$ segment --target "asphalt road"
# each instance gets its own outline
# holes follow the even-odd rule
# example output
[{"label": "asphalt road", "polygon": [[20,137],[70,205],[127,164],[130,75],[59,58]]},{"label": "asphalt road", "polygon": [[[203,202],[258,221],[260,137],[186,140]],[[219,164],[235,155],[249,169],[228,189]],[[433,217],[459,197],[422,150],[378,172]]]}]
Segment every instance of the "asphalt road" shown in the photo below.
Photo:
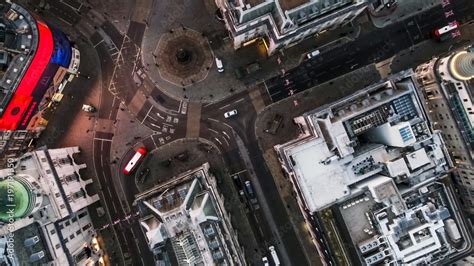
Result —
[{"label": "asphalt road", "polygon": [[389,58],[397,53],[425,40],[432,38],[430,34],[435,28],[446,25],[449,21],[456,20],[460,21],[474,13],[474,5],[470,2],[466,0],[458,0],[456,1],[451,1],[455,16],[447,19],[444,15],[444,11],[442,7],[438,6],[420,14],[382,29],[378,29],[368,34],[363,35],[353,41],[323,53],[319,56],[304,62],[296,68],[286,71],[285,76],[277,76],[265,81],[268,93],[274,103],[290,96],[294,93],[300,92],[319,84],[335,78],[360,67]]},{"label": "asphalt road", "polygon": [[[162,144],[185,136],[186,128],[186,113],[181,113],[183,102],[174,101],[162,93],[145,78],[134,79],[130,77],[139,70],[146,71],[146,66],[141,66],[139,49],[145,28],[145,24],[131,21],[125,38],[109,21],[97,26],[96,31],[89,40],[95,47],[101,62],[103,92],[98,115],[100,119],[114,121],[116,117],[120,101],[129,104],[139,91],[151,96],[141,107],[136,116],[137,120],[156,132],[142,143],[150,150]],[[275,230],[267,223],[271,220],[282,227],[290,223],[273,179],[265,163],[254,132],[256,113],[246,91],[212,105],[204,106],[202,110],[200,136],[216,143],[221,150],[229,168],[233,171],[246,169],[233,134],[236,132],[246,147],[258,180],[251,180],[266,189],[264,196],[269,205],[270,216],[257,211],[253,217],[260,222],[254,229],[255,234],[264,240],[261,245],[263,249],[281,239],[279,245],[285,249],[293,265],[306,265],[307,262],[294,230]],[[320,58],[305,62],[297,68],[287,71],[284,77],[279,76],[265,81],[269,96],[265,103],[275,102],[288,97],[291,92],[296,93],[368,64],[388,58],[400,51],[429,38],[428,33],[438,26],[445,25],[447,21],[440,7],[432,10],[389,27],[360,37],[353,42],[323,53]],[[129,204],[133,201],[133,197],[137,190],[132,179],[118,175],[124,182],[122,187],[113,187],[114,181],[112,171],[120,171],[123,164],[133,154],[133,150],[129,150],[118,165],[111,164],[110,154],[113,135],[109,132],[101,132],[99,127],[95,133],[94,146],[94,159],[97,176],[103,195],[102,199],[106,205],[112,221],[126,216],[118,193],[124,193]],[[153,260],[140,227],[135,221],[129,224],[120,223],[116,225],[116,235],[124,253],[130,253],[134,264],[151,265]],[[87,19],[85,10],[80,13],[70,11],[70,6],[55,2],[53,12],[68,24],[73,25],[82,19]],[[452,1],[458,20],[474,12],[474,5],[468,5],[468,0]],[[237,119],[225,120],[222,113],[235,108],[239,110]],[[180,120],[175,126],[163,127],[168,120],[168,116]],[[116,97],[109,92],[109,86],[113,78],[115,82],[112,90]],[[102,31],[106,36],[97,32]],[[280,238],[274,236],[279,233]],[[170,133],[172,127],[174,133]]]}]

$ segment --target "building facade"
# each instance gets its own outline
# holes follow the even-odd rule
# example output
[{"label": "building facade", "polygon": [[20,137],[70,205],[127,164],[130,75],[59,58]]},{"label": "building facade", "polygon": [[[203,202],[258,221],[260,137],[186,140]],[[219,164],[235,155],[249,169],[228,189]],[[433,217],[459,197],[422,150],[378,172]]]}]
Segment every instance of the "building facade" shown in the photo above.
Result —
[{"label": "building facade", "polygon": [[234,47],[236,50],[259,39],[264,40],[269,56],[278,50],[286,48],[296,44],[309,37],[317,34],[323,31],[333,29],[342,25],[349,23],[366,9],[367,5],[367,0],[333,0],[327,1],[314,0],[216,0],[216,4],[220,9]]},{"label": "building facade", "polygon": [[[46,126],[52,110],[52,106],[61,99],[61,93],[65,86],[77,73],[80,60],[80,52],[72,46],[65,34],[45,22],[38,16],[29,12],[19,5],[7,1],[0,4],[0,115],[0,129],[3,133],[0,142],[0,157],[17,157],[26,151],[31,142]],[[20,131],[21,138],[11,138],[7,136],[17,136],[16,131]]]},{"label": "building facade", "polygon": [[300,137],[285,144],[275,146],[284,171],[292,183],[300,209],[304,216],[314,243],[325,263],[348,264],[358,261],[363,265],[373,265],[381,263],[392,265],[431,264],[453,260],[469,251],[472,244],[465,220],[459,208],[450,183],[450,176],[453,166],[441,132],[433,129],[416,87],[412,70],[393,75],[384,80],[337,101],[321,107],[294,119],[300,129]]},{"label": "building facade", "polygon": [[98,195],[89,195],[87,187],[92,181],[81,176],[80,170],[87,166],[75,164],[73,156],[80,151],[76,148],[53,149],[49,150],[45,149],[27,153],[17,160],[9,160],[9,167],[0,171],[0,235],[1,251],[0,262],[9,265],[41,264],[50,265],[92,265],[101,259],[96,245],[94,228],[87,207],[91,204],[99,200]]},{"label": "building facade", "polygon": [[186,172],[166,182],[138,195],[135,203],[143,206],[140,223],[145,234],[150,249],[153,253],[157,262],[165,263],[165,265],[246,265],[243,252],[237,240],[237,236],[231,225],[229,216],[224,208],[223,198],[217,190],[215,179],[209,172],[209,164],[207,163],[200,167]]},{"label": "building facade", "polygon": [[434,123],[434,127],[442,132],[444,138],[453,161],[457,169],[455,177],[456,182],[461,193],[463,204],[466,210],[472,213],[474,212],[474,108],[472,98],[474,75],[474,52],[465,50],[467,51],[459,51],[442,58],[434,58],[416,68],[416,78],[423,96],[426,107],[429,111],[430,118]]}]

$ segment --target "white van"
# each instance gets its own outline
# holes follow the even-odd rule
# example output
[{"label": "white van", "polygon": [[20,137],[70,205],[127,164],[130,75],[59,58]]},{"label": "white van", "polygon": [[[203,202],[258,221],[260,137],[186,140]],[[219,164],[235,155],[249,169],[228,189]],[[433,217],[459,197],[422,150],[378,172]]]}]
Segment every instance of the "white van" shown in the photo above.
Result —
[{"label": "white van", "polygon": [[274,246],[270,246],[269,249],[273,260],[276,266],[279,266],[280,265],[280,261],[278,256],[277,254]]}]

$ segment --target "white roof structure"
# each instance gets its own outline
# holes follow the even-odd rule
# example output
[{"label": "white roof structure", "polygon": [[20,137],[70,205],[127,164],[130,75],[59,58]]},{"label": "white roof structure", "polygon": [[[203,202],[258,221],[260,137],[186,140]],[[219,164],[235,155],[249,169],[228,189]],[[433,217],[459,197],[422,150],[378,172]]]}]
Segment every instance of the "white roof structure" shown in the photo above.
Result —
[{"label": "white roof structure", "polygon": [[150,249],[155,253],[161,253],[167,241],[170,242],[178,264],[182,265],[186,264],[193,265],[245,265],[237,240],[228,236],[235,235],[223,207],[223,203],[216,191],[215,184],[212,177],[208,175],[209,165],[205,164],[199,168],[192,170],[172,179],[168,182],[143,193],[137,196],[137,202],[143,203],[153,214],[145,217],[140,222],[147,238]]},{"label": "white roof structure", "polygon": [[407,177],[414,184],[438,176],[447,169],[449,160],[445,156],[444,144],[438,133],[433,133],[428,124],[416,91],[414,82],[411,78],[412,72],[408,71],[391,77],[393,79],[373,85],[337,102],[308,113],[304,115],[304,125],[300,128],[307,128],[309,132],[301,138],[275,147],[282,161],[282,166],[291,177],[302,202],[310,212],[321,210],[367,189],[368,182],[377,176],[383,175],[392,178],[397,182]]}]

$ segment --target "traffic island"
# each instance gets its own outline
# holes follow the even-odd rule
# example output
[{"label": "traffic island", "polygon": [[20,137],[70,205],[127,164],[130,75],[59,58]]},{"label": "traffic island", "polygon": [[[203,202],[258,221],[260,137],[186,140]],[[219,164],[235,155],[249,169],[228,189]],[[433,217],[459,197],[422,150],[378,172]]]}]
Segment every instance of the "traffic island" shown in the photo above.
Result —
[{"label": "traffic island", "polygon": [[198,32],[184,27],[180,27],[172,30],[162,35],[153,53],[155,65],[158,69],[161,78],[179,87],[185,87],[201,81],[205,79],[213,63],[213,56],[207,38]]}]

